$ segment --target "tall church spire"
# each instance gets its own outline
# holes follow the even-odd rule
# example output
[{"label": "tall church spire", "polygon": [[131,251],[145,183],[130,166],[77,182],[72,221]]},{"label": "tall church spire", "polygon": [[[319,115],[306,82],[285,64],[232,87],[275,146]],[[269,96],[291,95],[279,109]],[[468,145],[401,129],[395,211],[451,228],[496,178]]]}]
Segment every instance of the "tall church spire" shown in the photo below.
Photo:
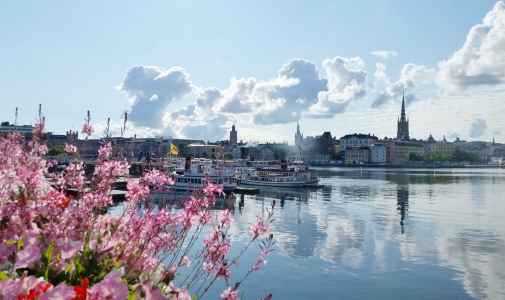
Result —
[{"label": "tall church spire", "polygon": [[401,115],[398,121],[397,128],[397,139],[403,139],[408,140],[410,139],[409,134],[409,122],[407,118],[406,119],[405,108],[405,104],[404,93],[403,91],[402,102]]},{"label": "tall church spire", "polygon": [[400,121],[402,122],[406,122],[407,120],[406,121],[405,110],[405,106],[404,93],[403,91],[402,102],[401,116]]}]

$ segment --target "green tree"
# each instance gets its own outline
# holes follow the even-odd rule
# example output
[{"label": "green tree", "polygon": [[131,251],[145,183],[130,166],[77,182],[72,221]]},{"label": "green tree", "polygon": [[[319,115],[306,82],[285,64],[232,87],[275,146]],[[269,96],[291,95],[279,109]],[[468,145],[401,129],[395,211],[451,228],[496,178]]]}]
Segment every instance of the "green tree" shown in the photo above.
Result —
[{"label": "green tree", "polygon": [[52,156],[64,156],[68,155],[65,151],[64,147],[61,145],[55,145],[47,151],[47,155]]},{"label": "green tree", "polygon": [[409,156],[409,161],[421,161],[423,160],[423,156],[419,154],[415,153],[410,153]]},{"label": "green tree", "polygon": [[234,158],[233,154],[229,152],[230,153],[226,153],[226,159],[233,160],[231,159],[235,159]]},{"label": "green tree", "polygon": [[456,149],[453,154],[452,157],[453,161],[460,162],[476,162],[477,160],[477,154],[472,152],[466,151],[460,149]]}]

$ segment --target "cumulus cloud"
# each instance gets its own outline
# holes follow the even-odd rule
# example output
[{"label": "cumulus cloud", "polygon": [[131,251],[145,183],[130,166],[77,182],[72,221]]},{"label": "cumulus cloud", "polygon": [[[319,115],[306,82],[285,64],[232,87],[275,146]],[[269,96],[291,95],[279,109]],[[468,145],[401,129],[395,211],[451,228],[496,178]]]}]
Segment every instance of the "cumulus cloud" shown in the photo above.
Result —
[{"label": "cumulus cloud", "polygon": [[[220,139],[225,137],[234,120],[244,115],[255,125],[266,125],[290,123],[304,117],[331,117],[343,111],[351,101],[361,98],[365,95],[367,74],[364,68],[364,62],[360,57],[350,58],[335,57],[324,61],[322,65],[328,78],[322,77],[315,63],[302,59],[293,59],[280,68],[276,77],[266,81],[259,81],[254,78],[232,78],[228,87],[222,90],[215,88],[196,88],[189,79],[189,74],[182,68],[174,67],[168,70],[152,66],[133,66],[128,70],[124,79],[116,89],[125,93],[132,106],[128,116],[133,125],[139,128],[151,128],[166,134],[189,138],[195,138],[216,136]],[[196,94],[194,103],[175,111],[170,109],[170,103],[189,94]]]},{"label": "cumulus cloud", "polygon": [[302,112],[306,111],[309,107],[318,101],[318,93],[327,89],[327,80],[321,77],[315,64],[309,61],[301,59],[294,59],[281,67],[276,78],[263,82],[258,82],[255,78],[241,79],[232,78],[229,88],[222,92],[223,96],[217,105],[217,109],[221,112],[226,113],[248,113],[252,115],[254,123],[260,125],[266,125],[292,122],[297,120]]},{"label": "cumulus cloud", "polygon": [[477,137],[478,137],[484,134],[486,129],[487,129],[486,121],[482,119],[478,118],[476,118],[474,122],[471,125],[469,136],[474,138]]},{"label": "cumulus cloud", "polygon": [[387,59],[393,57],[397,56],[399,54],[395,51],[387,51],[381,50],[379,51],[375,51],[371,52],[371,54],[379,57]]},{"label": "cumulus cloud", "polygon": [[168,70],[153,66],[136,65],[127,70],[124,80],[116,89],[121,92],[125,93],[132,106],[128,116],[130,121],[134,124],[139,127],[145,126],[153,128],[163,128],[163,117],[173,99],[178,99],[194,91],[195,88],[189,79],[189,75],[183,68],[174,67]]},{"label": "cumulus cloud", "polygon": [[[401,71],[399,80],[391,84],[382,92],[378,94],[372,104],[372,108],[379,108],[397,99],[399,99],[406,89],[411,89],[421,84],[433,82],[436,74],[436,69],[429,69],[425,66],[411,64],[405,64]],[[412,93],[408,93],[405,97],[406,102],[409,103],[414,101],[418,98]]]},{"label": "cumulus cloud", "polygon": [[390,83],[389,79],[386,73],[387,68],[386,65],[383,64],[379,62],[377,62],[376,65],[375,78],[376,76],[377,81],[381,81],[387,84],[391,84]]},{"label": "cumulus cloud", "polygon": [[493,9],[485,16],[482,23],[475,26],[469,31],[466,41],[461,49],[456,52],[447,60],[439,62],[439,71],[437,75],[437,84],[444,88],[455,90],[462,90],[470,86],[487,85],[495,85],[503,83],[505,78],[505,3],[500,1],[495,4]]},{"label": "cumulus cloud", "polygon": [[323,61],[323,67],[327,73],[328,83],[328,89],[318,92],[318,101],[309,108],[309,116],[314,117],[332,117],[336,114],[341,113],[350,102],[362,98],[366,93],[366,85],[367,73],[364,68],[365,66],[364,62],[360,57],[350,58],[336,57],[332,59],[327,59]]}]

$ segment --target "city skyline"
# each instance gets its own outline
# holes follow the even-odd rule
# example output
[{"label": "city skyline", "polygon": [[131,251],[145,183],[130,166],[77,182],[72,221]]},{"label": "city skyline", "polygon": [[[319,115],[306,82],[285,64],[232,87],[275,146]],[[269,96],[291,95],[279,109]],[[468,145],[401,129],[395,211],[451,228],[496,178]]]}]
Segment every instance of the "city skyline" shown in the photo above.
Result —
[{"label": "city skyline", "polygon": [[244,3],[208,3],[161,1],[139,4],[118,1],[56,4],[50,1],[45,3],[0,2],[0,23],[2,36],[0,85],[3,100],[0,121],[14,122],[15,107],[19,108],[17,122],[21,125],[34,123],[41,102],[47,130],[59,134],[72,130],[80,132],[87,110],[91,110],[91,119],[97,138],[101,136],[109,116],[113,134],[119,135],[123,112],[128,112],[127,136],[169,135],[173,137],[214,141],[228,139],[232,125],[236,125],[239,141],[282,142],[294,143],[297,121],[304,136],[317,136],[329,131],[336,138],[352,133],[374,134],[380,138],[395,136],[404,91],[410,138],[427,139],[431,134],[436,140],[453,139],[505,142],[503,125],[505,88],[505,5],[503,1],[484,1],[454,4],[431,1],[419,3],[383,0],[366,4],[328,1],[309,4],[293,4],[288,1]]}]

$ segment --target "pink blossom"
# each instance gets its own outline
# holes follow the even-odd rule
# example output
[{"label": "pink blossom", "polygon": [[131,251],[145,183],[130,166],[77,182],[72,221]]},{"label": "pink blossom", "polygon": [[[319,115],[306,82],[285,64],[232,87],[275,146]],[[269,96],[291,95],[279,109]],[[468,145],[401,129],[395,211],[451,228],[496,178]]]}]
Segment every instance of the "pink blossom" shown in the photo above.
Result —
[{"label": "pink blossom", "polygon": [[239,291],[235,289],[232,289],[229,285],[226,290],[223,291],[220,295],[223,299],[228,300],[236,300],[238,297],[238,293]]},{"label": "pink blossom", "polygon": [[77,151],[77,147],[71,144],[69,144],[65,143],[65,152],[70,153],[76,153]]},{"label": "pink blossom", "polygon": [[56,286],[40,296],[38,300],[53,300],[68,299],[72,298],[75,294],[74,288],[66,285],[67,284],[60,283],[60,284]]},{"label": "pink blossom", "polygon": [[82,132],[80,133],[85,134],[88,136],[88,137],[92,135],[94,131],[94,130],[90,124],[86,123],[83,125]]},{"label": "pink blossom", "polygon": [[93,299],[102,300],[106,300],[113,299],[122,300],[127,299],[128,293],[128,288],[125,283],[116,281],[113,277],[108,277],[94,285],[93,286],[90,291]]},{"label": "pink blossom", "polygon": [[189,267],[191,263],[191,261],[187,255],[184,255],[181,259],[180,264],[178,265],[182,266],[184,265],[188,267]]},{"label": "pink blossom", "polygon": [[15,299],[15,296],[18,294],[16,290],[17,285],[11,278],[4,280],[0,281],[0,296],[2,296],[2,299]]},{"label": "pink blossom", "polygon": [[256,239],[256,238],[265,234],[268,232],[268,223],[266,223],[258,216],[256,216],[256,221],[252,224],[250,225],[249,230],[249,231],[253,233],[254,237],[252,238]]},{"label": "pink blossom", "polygon": [[34,135],[39,137],[43,135],[45,132],[45,120],[43,119],[39,121],[34,125],[34,126],[32,131]]},{"label": "pink blossom", "polygon": [[23,268],[33,268],[35,263],[39,261],[41,256],[40,250],[38,246],[32,245],[27,245],[21,250],[16,253],[16,262],[14,266],[16,269]]},{"label": "pink blossom", "polygon": [[224,225],[230,226],[234,221],[234,220],[231,214],[229,209],[227,209],[221,212],[220,222]]}]

